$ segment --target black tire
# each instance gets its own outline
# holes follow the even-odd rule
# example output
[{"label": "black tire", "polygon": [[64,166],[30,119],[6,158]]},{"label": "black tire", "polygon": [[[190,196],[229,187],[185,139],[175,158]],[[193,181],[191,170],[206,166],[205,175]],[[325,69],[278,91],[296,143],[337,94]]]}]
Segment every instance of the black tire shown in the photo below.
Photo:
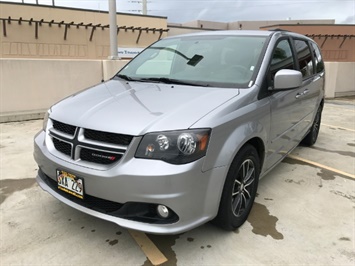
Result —
[{"label": "black tire", "polygon": [[212,222],[226,230],[234,230],[242,225],[246,220],[253,205],[257,190],[260,171],[260,162],[258,154],[256,150],[252,145],[247,144],[243,146],[234,159],[228,172],[224,186],[220,203],[218,215]]},{"label": "black tire", "polygon": [[316,115],[310,130],[309,132],[304,138],[301,143],[302,144],[306,146],[311,146],[315,144],[317,140],[320,128],[321,121],[322,107],[323,106],[320,106],[317,111]]}]

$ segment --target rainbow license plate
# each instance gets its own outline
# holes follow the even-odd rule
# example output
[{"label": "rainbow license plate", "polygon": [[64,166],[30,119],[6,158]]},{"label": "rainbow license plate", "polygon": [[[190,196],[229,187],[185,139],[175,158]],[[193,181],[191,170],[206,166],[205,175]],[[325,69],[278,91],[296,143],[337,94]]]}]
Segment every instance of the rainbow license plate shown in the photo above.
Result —
[{"label": "rainbow license plate", "polygon": [[74,175],[62,170],[57,170],[56,173],[57,173],[57,177],[58,189],[59,189],[65,192],[81,199],[84,199],[84,180]]}]

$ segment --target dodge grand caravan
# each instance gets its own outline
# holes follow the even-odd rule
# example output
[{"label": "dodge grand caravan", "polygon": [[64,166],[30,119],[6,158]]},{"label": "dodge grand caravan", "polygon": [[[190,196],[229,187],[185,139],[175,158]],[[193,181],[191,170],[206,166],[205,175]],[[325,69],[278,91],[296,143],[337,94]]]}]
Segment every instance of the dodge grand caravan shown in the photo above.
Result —
[{"label": "dodge grand caravan", "polygon": [[109,80],[66,98],[50,108],[44,118],[43,129],[35,136],[34,157],[39,166],[37,181],[41,187],[62,202],[85,213],[113,222],[123,227],[158,234],[174,234],[186,231],[210,221],[228,230],[233,230],[244,223],[252,207],[260,178],[266,174],[301,142],[307,145],[314,145],[318,136],[324,99],[324,65],[319,48],[313,40],[301,35],[284,31],[218,31],[170,37],[160,40],[148,47]]}]

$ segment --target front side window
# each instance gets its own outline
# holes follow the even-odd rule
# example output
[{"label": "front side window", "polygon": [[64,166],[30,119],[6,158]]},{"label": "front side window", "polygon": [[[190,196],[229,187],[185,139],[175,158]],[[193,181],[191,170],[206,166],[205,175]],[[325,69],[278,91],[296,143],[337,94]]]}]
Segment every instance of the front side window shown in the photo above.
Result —
[{"label": "front side window", "polygon": [[311,52],[308,45],[306,41],[300,40],[296,40],[294,41],[300,70],[304,79],[305,79],[313,75],[313,64]]},{"label": "front side window", "polygon": [[145,50],[136,57],[119,72],[117,76],[128,77],[132,80],[163,81],[189,83],[192,85],[247,88],[258,70],[258,66],[262,52],[267,40],[267,36],[227,36],[223,35],[209,36],[189,36],[164,39],[157,42]]},{"label": "front side window", "polygon": [[289,41],[285,39],[286,40],[281,40],[277,45],[273,53],[270,69],[270,77],[273,82],[273,80],[276,73],[276,72],[282,69],[295,69],[294,58],[293,60],[292,50]]}]

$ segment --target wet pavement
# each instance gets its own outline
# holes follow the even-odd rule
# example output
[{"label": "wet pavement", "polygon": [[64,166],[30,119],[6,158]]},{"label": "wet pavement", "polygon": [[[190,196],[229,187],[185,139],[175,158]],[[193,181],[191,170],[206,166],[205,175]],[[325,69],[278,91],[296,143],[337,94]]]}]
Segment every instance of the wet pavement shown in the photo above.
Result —
[{"label": "wet pavement", "polygon": [[[355,265],[355,179],[351,177],[355,175],[355,98],[326,101],[320,134],[316,146],[309,148],[300,146],[293,151],[291,156],[287,158],[259,182],[258,196],[246,224],[234,232],[226,232],[209,223],[183,234],[167,236],[147,235],[168,260],[164,265],[237,265],[241,264],[266,265],[272,264],[287,265],[295,264],[312,265]],[[40,189],[35,182],[37,167],[32,156],[34,135],[42,127],[42,120],[0,124],[0,265],[20,264],[25,265],[66,265],[71,264],[94,265],[152,265],[146,256],[127,230],[112,223],[89,216],[67,206]]]}]

